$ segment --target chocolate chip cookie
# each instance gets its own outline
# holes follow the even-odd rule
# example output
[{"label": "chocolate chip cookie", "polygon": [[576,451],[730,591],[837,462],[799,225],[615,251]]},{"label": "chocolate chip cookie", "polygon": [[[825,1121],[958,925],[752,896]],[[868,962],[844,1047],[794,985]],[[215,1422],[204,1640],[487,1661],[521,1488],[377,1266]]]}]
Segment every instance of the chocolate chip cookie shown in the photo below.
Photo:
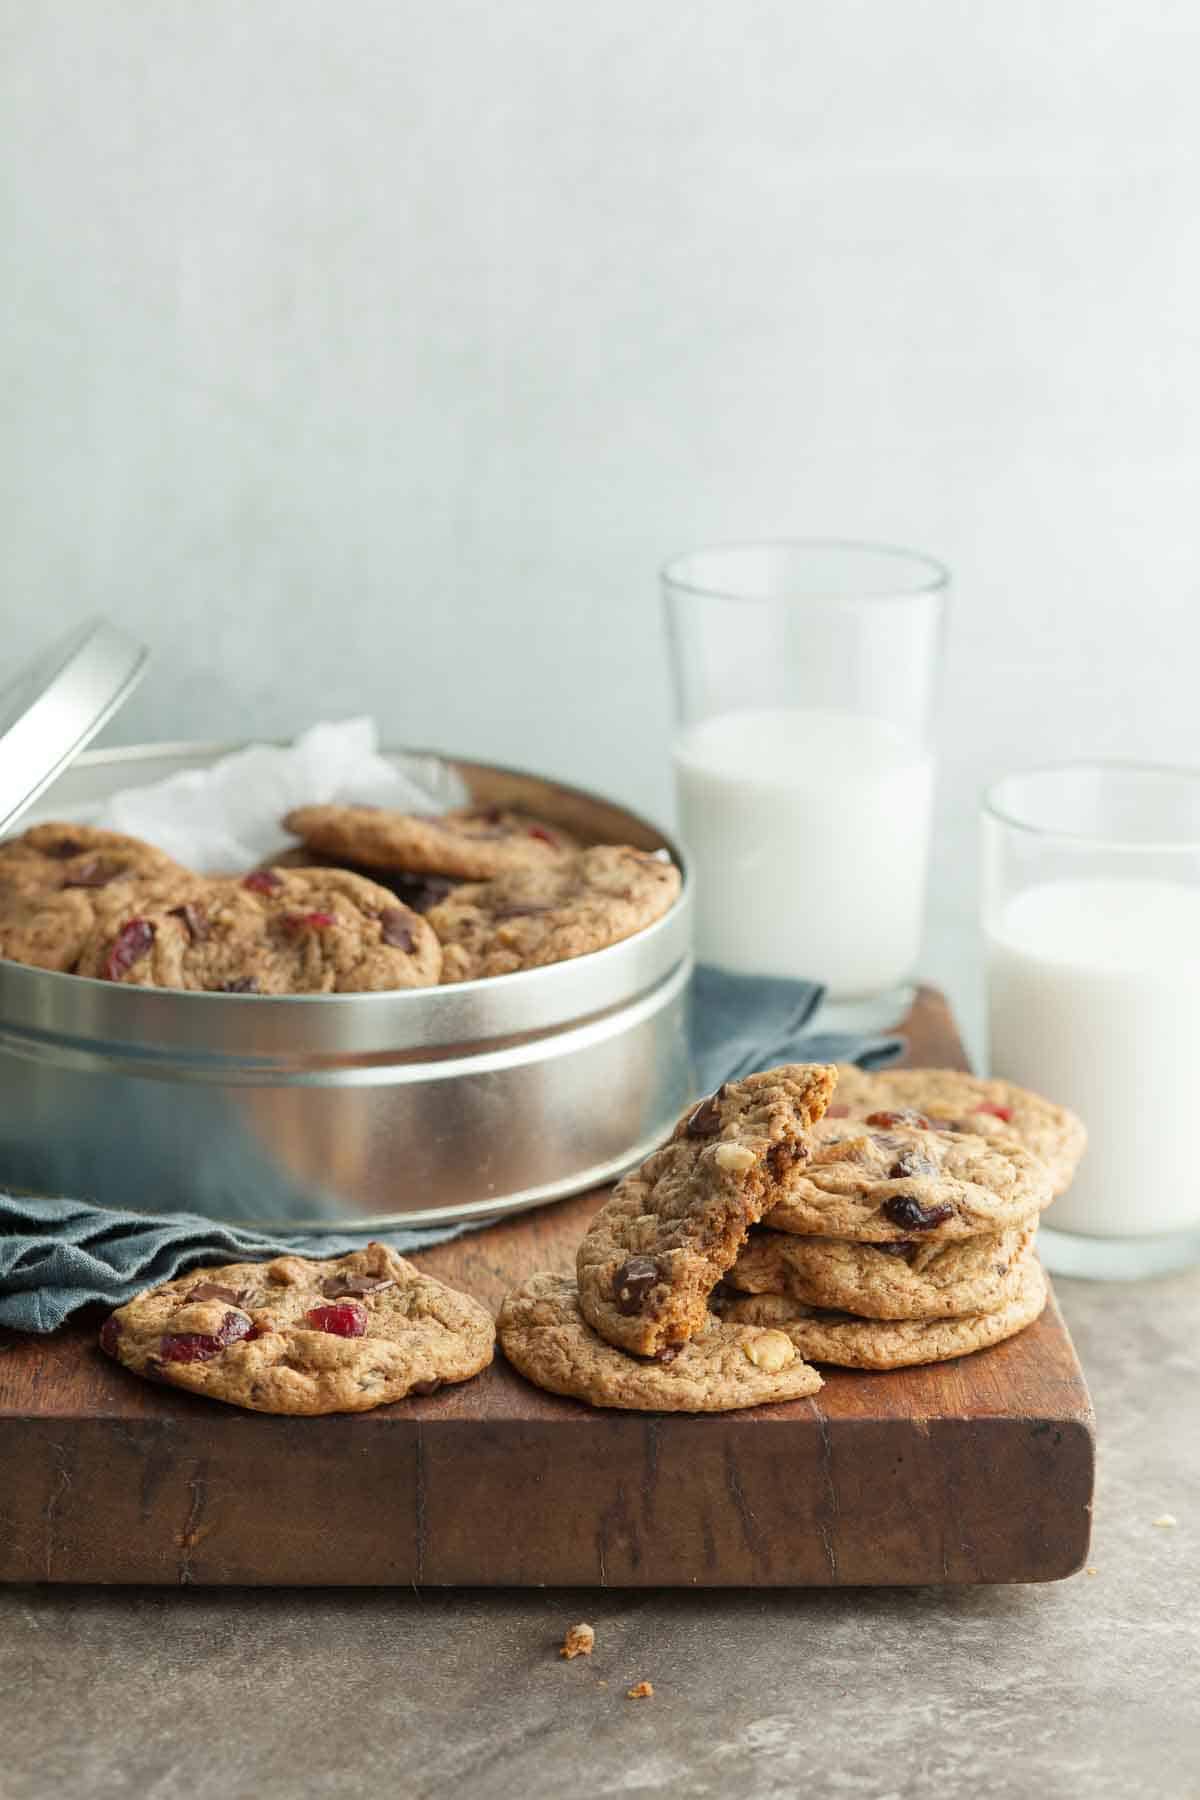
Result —
[{"label": "chocolate chip cookie", "polygon": [[551,866],[577,848],[577,840],[564,829],[518,811],[468,806],[437,815],[409,814],[389,809],[356,805],[322,805],[296,808],[284,817],[283,826],[311,848],[366,866],[480,881],[508,873]]},{"label": "chocolate chip cookie", "polygon": [[83,825],[50,822],[34,826],[0,845],[0,885],[14,886],[30,892],[69,890],[97,891],[116,883],[159,877],[182,877],[187,873],[166,854],[139,839]]},{"label": "chocolate chip cookie", "polygon": [[551,867],[522,870],[484,884],[465,884],[427,915],[443,946],[443,982],[457,982],[521,971],[577,957],[605,948],[646,928],[669,910],[680,892],[681,874],[670,862],[625,846],[597,846],[557,860]]},{"label": "chocolate chip cookie", "polygon": [[268,869],[254,872],[240,881],[193,882],[175,898],[149,906],[135,893],[91,934],[79,958],[78,974],[135,985],[242,994],[301,994],[357,992],[433,986],[438,981],[441,949],[429,925],[385,890],[341,870],[295,871]]},{"label": "chocolate chip cookie", "polygon": [[835,1071],[827,1065],[797,1063],[728,1083],[682,1116],[668,1142],[618,1184],[611,1199],[596,1214],[577,1251],[579,1303],[586,1321],[611,1345],[645,1357],[672,1351],[706,1327],[711,1291],[734,1260],[749,1231],[775,1199],[782,1181],[810,1156],[810,1128],[819,1119],[832,1093]]},{"label": "chocolate chip cookie", "polygon": [[791,1172],[764,1222],[772,1228],[799,1234],[877,1242],[963,1238],[991,1233],[1031,1221],[1054,1197],[1046,1165],[1018,1143],[905,1125],[871,1126],[826,1117],[816,1129],[811,1160]]},{"label": "chocolate chip cookie", "polygon": [[505,1299],[499,1315],[498,1334],[505,1356],[529,1381],[551,1392],[571,1396],[594,1406],[660,1412],[717,1412],[802,1398],[818,1391],[821,1377],[798,1356],[787,1332],[706,1317],[705,1328],[667,1360],[642,1362],[605,1342],[589,1325],[580,1310],[578,1289],[567,1277],[537,1273]]},{"label": "chocolate chip cookie", "polygon": [[831,1116],[864,1121],[877,1112],[912,1111],[938,1128],[1022,1144],[1049,1168],[1056,1196],[1070,1184],[1086,1146],[1086,1129],[1073,1112],[1011,1082],[978,1077],[959,1070],[922,1068],[869,1072],[850,1065],[839,1065],[837,1094]]},{"label": "chocolate chip cookie", "polygon": [[787,1233],[763,1227],[754,1230],[724,1280],[727,1287],[746,1294],[780,1294],[809,1305],[875,1319],[929,1319],[995,1311],[1016,1296],[1024,1279],[1024,1260],[1034,1237],[1034,1227],[1028,1226],[970,1238],[928,1241],[916,1238],[874,1244]]},{"label": "chocolate chip cookie", "polygon": [[143,1293],[113,1313],[100,1332],[101,1348],[136,1373],[250,1410],[301,1415],[362,1411],[470,1378],[492,1361],[495,1334],[490,1314],[473,1299],[425,1275],[383,1243],[372,1243],[364,1250],[323,1262],[285,1255],[267,1263],[242,1263],[198,1270]]},{"label": "chocolate chip cookie", "polygon": [[862,1369],[885,1370],[950,1359],[991,1346],[1018,1333],[1042,1313],[1048,1294],[1041,1267],[1031,1247],[1022,1258],[1020,1282],[1014,1295],[993,1311],[929,1320],[874,1320],[812,1307],[775,1293],[718,1302],[719,1317],[726,1323],[751,1324],[786,1334],[801,1357],[824,1363]]},{"label": "chocolate chip cookie", "polygon": [[408,874],[400,870],[382,868],[353,862],[303,846],[283,851],[260,866],[287,869],[341,868],[386,888],[414,911],[423,915],[453,892],[460,884],[452,879],[434,875]]}]

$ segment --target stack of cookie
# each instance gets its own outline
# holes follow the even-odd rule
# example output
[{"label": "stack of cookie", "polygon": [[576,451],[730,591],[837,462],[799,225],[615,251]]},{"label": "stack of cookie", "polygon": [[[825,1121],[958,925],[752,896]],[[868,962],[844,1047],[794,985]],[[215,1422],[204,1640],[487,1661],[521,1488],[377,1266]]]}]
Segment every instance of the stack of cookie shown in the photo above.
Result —
[{"label": "stack of cookie", "polygon": [[1011,1337],[1040,1314],[1047,1294],[1034,1243],[1038,1213],[1069,1180],[1084,1145],[1083,1127],[1071,1114],[1019,1089],[948,1070],[876,1075],[818,1065],[791,1065],[727,1084],[682,1117],[669,1143],[623,1181],[595,1218],[578,1251],[576,1281],[547,1273],[534,1276],[504,1302],[498,1332],[508,1359],[538,1385],[601,1405],[662,1410],[712,1411],[795,1398],[820,1386],[812,1361],[881,1370],[958,1356]]},{"label": "stack of cookie", "polygon": [[140,840],[86,826],[43,823],[0,846],[0,957],[42,968],[133,985],[240,994],[344,993],[426,987],[506,974],[587,954],[641,931],[668,911],[680,892],[681,876],[667,857],[618,844],[583,847],[568,833],[526,814],[474,807],[426,818],[363,806],[299,808],[283,822],[305,842],[258,869],[221,879],[201,876]]}]

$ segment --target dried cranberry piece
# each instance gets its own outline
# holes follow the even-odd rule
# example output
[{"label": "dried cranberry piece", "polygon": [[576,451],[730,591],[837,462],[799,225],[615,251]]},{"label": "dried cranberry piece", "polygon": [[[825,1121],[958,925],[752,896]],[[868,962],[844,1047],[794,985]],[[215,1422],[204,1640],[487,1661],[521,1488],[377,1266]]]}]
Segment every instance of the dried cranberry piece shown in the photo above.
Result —
[{"label": "dried cranberry piece", "polygon": [[409,925],[407,912],[401,908],[388,908],[379,915],[381,937],[385,943],[406,952],[412,952],[415,947],[415,937]]},{"label": "dried cranberry piece", "polygon": [[100,1330],[99,1337],[99,1343],[102,1350],[110,1356],[116,1357],[117,1345],[121,1330],[120,1323],[114,1313],[105,1321]]},{"label": "dried cranberry piece", "polygon": [[252,1325],[250,1329],[245,1335],[245,1341],[251,1342],[271,1333],[275,1328],[264,1320]]},{"label": "dried cranberry piece", "polygon": [[348,1275],[336,1275],[328,1278],[322,1283],[322,1292],[331,1299],[347,1297],[360,1297],[396,1286],[395,1278]]},{"label": "dried cranberry piece", "polygon": [[358,1301],[348,1300],[343,1302],[315,1307],[305,1313],[306,1322],[315,1329],[344,1338],[356,1338],[365,1334],[368,1320],[366,1309]]},{"label": "dried cranberry piece", "polygon": [[935,1175],[939,1173],[938,1165],[930,1158],[913,1147],[904,1147],[889,1169],[889,1179],[902,1179]]},{"label": "dried cranberry piece", "polygon": [[993,1116],[1005,1123],[1011,1123],[1013,1115],[1013,1109],[1007,1106],[990,1103],[982,1103],[972,1110],[976,1113],[981,1113]]},{"label": "dried cranberry piece", "polygon": [[336,924],[334,916],[324,911],[315,911],[303,914],[287,914],[283,922],[287,928],[294,931],[309,929],[323,929]]},{"label": "dried cranberry piece", "polygon": [[680,1344],[666,1344],[654,1353],[653,1360],[661,1365],[668,1365],[676,1359],[684,1346]]},{"label": "dried cranberry piece", "polygon": [[536,825],[528,828],[528,836],[533,839],[544,842],[554,848],[558,848],[558,841],[548,830]]},{"label": "dried cranberry piece", "polygon": [[651,1258],[643,1255],[629,1258],[617,1271],[613,1279],[613,1296],[622,1314],[633,1315],[640,1311],[649,1292],[659,1283],[661,1276],[657,1263]]},{"label": "dried cranberry piece", "polygon": [[184,1363],[209,1360],[219,1354],[230,1344],[248,1335],[252,1328],[250,1319],[243,1312],[228,1312],[216,1334],[189,1333],[165,1335],[160,1341],[158,1354],[163,1361]]},{"label": "dried cranberry piece", "polygon": [[283,877],[273,869],[255,870],[245,877],[242,885],[249,890],[264,894],[271,893],[283,885]]},{"label": "dried cranberry piece", "polygon": [[129,872],[126,864],[117,864],[100,857],[92,857],[64,878],[62,884],[64,889],[77,888],[99,889],[108,885],[120,876]]},{"label": "dried cranberry piece", "polygon": [[944,1202],[927,1208],[913,1195],[895,1195],[883,1202],[881,1210],[889,1220],[907,1230],[928,1230],[954,1216],[954,1207]]},{"label": "dried cranberry piece", "polygon": [[931,1122],[925,1115],[911,1108],[903,1108],[892,1110],[881,1110],[867,1115],[865,1122],[869,1125],[887,1128],[898,1126],[914,1129],[931,1129]]},{"label": "dried cranberry piece", "polygon": [[217,991],[232,994],[257,994],[259,990],[258,982],[254,976],[246,976],[233,979],[223,984]]},{"label": "dried cranberry piece", "polygon": [[189,941],[193,943],[204,941],[209,937],[209,928],[207,916],[203,908],[191,903],[185,903],[177,907],[169,909],[169,916],[177,918],[181,921],[188,934]]},{"label": "dried cranberry piece", "polygon": [[243,1297],[241,1292],[217,1283],[203,1282],[192,1288],[186,1296],[186,1303],[203,1301],[220,1300],[238,1307],[242,1307]]},{"label": "dried cranberry piece", "polygon": [[688,1136],[698,1138],[718,1135],[722,1124],[721,1120],[720,1103],[726,1091],[725,1083],[718,1090],[699,1104],[688,1118],[685,1129]]},{"label": "dried cranberry piece", "polygon": [[118,981],[149,953],[155,941],[155,928],[148,920],[136,918],[126,923],[118,933],[111,947],[105,966],[105,977],[111,981]]},{"label": "dried cranberry piece", "polygon": [[835,1103],[827,1106],[823,1117],[831,1119],[849,1118],[851,1111],[850,1105],[842,1103]]}]

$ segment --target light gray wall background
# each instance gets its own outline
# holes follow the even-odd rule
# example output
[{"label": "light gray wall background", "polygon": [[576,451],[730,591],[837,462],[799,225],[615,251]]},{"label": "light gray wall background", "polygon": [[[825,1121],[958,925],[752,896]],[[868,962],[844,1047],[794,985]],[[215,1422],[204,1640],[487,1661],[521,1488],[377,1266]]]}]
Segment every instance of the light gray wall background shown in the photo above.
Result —
[{"label": "light gray wall background", "polygon": [[957,587],[943,723],[945,758],[928,968],[968,983],[976,790],[1008,766],[1087,750],[1197,759],[1197,479],[1200,474],[1200,10],[1183,0],[658,0],[504,0],[2,0],[3,656],[16,662],[58,628],[101,608],[154,642],[158,668],[110,737],[275,733],[360,708],[375,711],[390,736],[540,766],[665,811],[669,727],[654,572],[666,554],[706,540],[795,532],[877,537],[933,550],[953,566]]}]

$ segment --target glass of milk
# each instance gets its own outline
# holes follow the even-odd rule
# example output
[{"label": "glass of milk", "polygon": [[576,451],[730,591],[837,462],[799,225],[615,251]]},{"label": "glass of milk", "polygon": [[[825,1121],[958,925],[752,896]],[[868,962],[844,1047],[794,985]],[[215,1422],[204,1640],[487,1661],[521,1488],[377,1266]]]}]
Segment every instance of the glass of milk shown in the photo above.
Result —
[{"label": "glass of milk", "polygon": [[1058,1272],[1120,1279],[1155,1274],[1200,1261],[1200,1166],[1192,1130],[1200,1084],[1200,771],[1102,760],[1009,775],[985,796],[982,828],[983,898],[991,1069],[1075,1109],[1088,1125],[1089,1147],[1073,1186],[1049,1209],[1040,1238],[1043,1260]]},{"label": "glass of milk", "polygon": [[726,546],[693,552],[668,564],[662,579],[679,719],[674,755],[681,834],[693,857],[698,958],[733,971],[819,980],[834,1003],[822,1023],[893,1023],[904,1012],[921,940],[934,784],[931,721],[938,684],[948,576],[939,564],[912,552],[855,543],[809,540]]}]

